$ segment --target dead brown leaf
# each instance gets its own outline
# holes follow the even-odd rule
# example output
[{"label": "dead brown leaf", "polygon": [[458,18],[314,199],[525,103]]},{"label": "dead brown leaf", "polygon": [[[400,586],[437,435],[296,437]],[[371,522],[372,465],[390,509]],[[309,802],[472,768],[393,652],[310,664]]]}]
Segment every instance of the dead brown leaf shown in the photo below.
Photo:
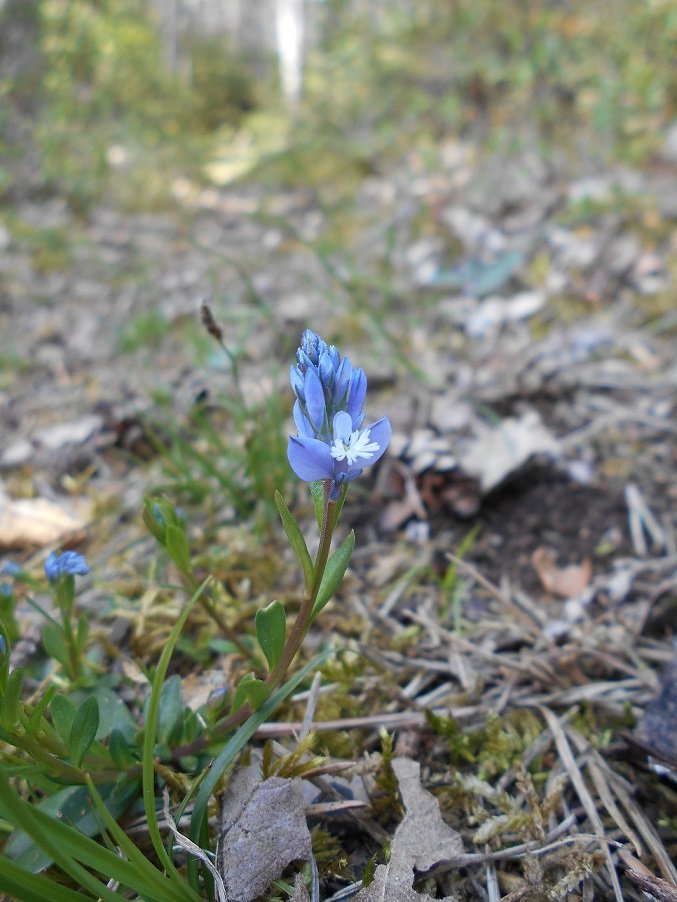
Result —
[{"label": "dead brown leaf", "polygon": [[224,880],[229,902],[249,902],[265,892],[272,882],[279,877],[286,866],[294,860],[308,860],[311,854],[311,840],[304,813],[301,780],[275,777],[262,781],[258,766],[253,765],[235,772],[223,800],[221,828],[217,856],[217,867]]},{"label": "dead brown leaf", "polygon": [[531,557],[531,562],[545,590],[550,593],[565,598],[573,598],[581,594],[588,585],[592,574],[592,564],[590,559],[586,558],[579,564],[573,564],[563,567],[557,566],[555,553],[551,550],[541,546],[534,551]]},{"label": "dead brown leaf", "polygon": [[459,834],[444,822],[440,812],[438,800],[422,787],[420,780],[420,764],[408,758],[396,758],[393,763],[406,813],[393,838],[389,864],[376,867],[373,883],[362,889],[355,898],[357,902],[419,902],[426,897],[413,890],[414,870],[418,873],[426,873],[441,862],[448,862],[463,854],[463,845]]},{"label": "dead brown leaf", "polygon": [[71,506],[57,504],[44,498],[21,499],[13,500],[0,493],[0,548],[22,548],[34,546],[42,547],[57,543],[67,538],[72,539],[81,535],[89,519],[90,504],[82,504],[77,511]]}]

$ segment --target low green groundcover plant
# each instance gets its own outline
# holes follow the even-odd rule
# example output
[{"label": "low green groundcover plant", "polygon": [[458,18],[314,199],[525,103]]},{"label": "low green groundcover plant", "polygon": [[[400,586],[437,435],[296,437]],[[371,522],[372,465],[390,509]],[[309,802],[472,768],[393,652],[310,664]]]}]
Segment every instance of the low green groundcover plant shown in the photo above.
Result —
[{"label": "low green groundcover plant", "polygon": [[[21,636],[12,603],[15,582],[40,590],[42,584],[16,564],[5,564],[0,601],[0,828],[5,836],[0,864],[0,890],[26,902],[138,898],[154,902],[179,902],[215,898],[208,806],[223,785],[223,778],[257,730],[330,653],[325,651],[294,672],[293,665],[309,628],[340,586],[356,542],[352,530],[332,554],[332,538],[351,482],[384,454],[392,431],[387,417],[365,426],[366,375],[311,330],[305,330],[291,373],[297,435],[289,438],[288,460],[295,475],[309,483],[321,539],[313,561],[300,527],[279,493],[274,496],[286,536],[301,568],[304,599],[290,628],[283,603],[275,600],[255,613],[253,645],[246,630],[235,632],[226,623],[213,592],[214,578],[198,579],[194,571],[184,519],[164,497],[145,499],[143,522],[178,569],[189,597],[149,678],[151,688],[141,718],[135,717],[116,689],[116,683],[89,651],[89,623],[76,604],[76,578],[90,572],[86,559],[76,551],[52,552],[45,563],[45,576],[54,601],[53,614],[29,594],[29,601],[44,616],[43,646],[53,664],[37,692],[26,693],[26,667],[10,668],[11,646]],[[171,657],[194,606],[200,604],[251,668],[228,693],[209,700],[197,714],[182,702],[180,675],[168,675]],[[184,789],[174,820],[190,810],[190,839],[203,851],[186,861],[186,841],[178,849],[173,833],[163,836],[158,818],[166,784]],[[124,814],[143,809],[151,847],[140,848],[117,822]]]}]

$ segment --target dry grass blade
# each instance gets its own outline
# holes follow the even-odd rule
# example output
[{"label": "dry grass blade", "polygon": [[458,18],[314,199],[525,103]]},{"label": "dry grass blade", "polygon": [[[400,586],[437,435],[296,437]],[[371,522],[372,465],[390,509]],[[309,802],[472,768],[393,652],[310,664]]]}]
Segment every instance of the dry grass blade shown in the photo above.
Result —
[{"label": "dry grass blade", "polygon": [[539,706],[553,735],[557,749],[563,764],[569,775],[578,796],[594,829],[595,833],[602,842],[607,862],[607,868],[617,902],[623,902],[623,895],[617,874],[608,849],[604,827],[596,809],[594,801],[586,785],[580,770],[576,762],[565,733],[556,715],[548,708]]},{"label": "dry grass blade", "polygon": [[626,877],[642,890],[647,897],[662,902],[677,902],[677,889],[671,884],[666,881],[656,877],[640,862],[627,852],[621,852],[620,856],[626,868],[625,873]]},{"label": "dry grass blade", "polygon": [[614,792],[627,811],[656,861],[665,879],[677,887],[677,870],[671,858],[649,820],[634,801],[623,785],[621,780],[612,775]]}]

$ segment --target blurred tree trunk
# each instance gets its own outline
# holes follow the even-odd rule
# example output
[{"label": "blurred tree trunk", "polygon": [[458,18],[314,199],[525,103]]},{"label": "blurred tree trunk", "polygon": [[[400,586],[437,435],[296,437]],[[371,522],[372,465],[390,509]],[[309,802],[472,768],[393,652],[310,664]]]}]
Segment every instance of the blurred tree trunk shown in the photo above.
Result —
[{"label": "blurred tree trunk", "polygon": [[281,87],[285,98],[292,108],[297,107],[301,97],[305,25],[304,16],[304,0],[276,0],[276,35]]},{"label": "blurred tree trunk", "polygon": [[6,0],[0,3],[0,79],[10,85],[10,96],[16,108],[21,112],[32,113],[39,99],[39,89],[42,65],[39,41],[40,37],[40,0]]}]

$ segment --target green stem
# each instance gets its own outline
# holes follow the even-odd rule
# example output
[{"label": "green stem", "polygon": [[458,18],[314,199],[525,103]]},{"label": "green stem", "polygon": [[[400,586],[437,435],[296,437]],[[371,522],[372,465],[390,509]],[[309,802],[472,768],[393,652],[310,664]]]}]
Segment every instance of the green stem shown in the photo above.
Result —
[{"label": "green stem", "polygon": [[272,690],[281,685],[293,660],[300,648],[309,626],[310,616],[314,607],[328,560],[335,523],[331,513],[332,503],[329,498],[331,480],[325,480],[324,485],[324,497],[323,520],[319,545],[314,564],[314,577],[312,586],[308,594],[304,599],[282,653],[278,662],[266,681]]},{"label": "green stem", "polygon": [[80,663],[77,645],[71,622],[71,611],[64,611],[62,621],[65,638],[68,650],[70,670],[70,677],[72,681],[76,681],[80,677],[81,673]]},{"label": "green stem", "polygon": [[[272,692],[283,683],[289,668],[300,648],[309,626],[309,622],[320,588],[329,556],[336,519],[333,502],[329,499],[331,481],[327,479],[324,483],[324,504],[320,542],[314,563],[314,576],[312,586],[303,601],[278,663],[268,676],[266,681]],[[253,713],[248,703],[217,724],[211,731],[209,737],[201,736],[193,741],[173,750],[172,756],[174,760],[200,752],[208,743],[218,738],[247,719]]]}]

